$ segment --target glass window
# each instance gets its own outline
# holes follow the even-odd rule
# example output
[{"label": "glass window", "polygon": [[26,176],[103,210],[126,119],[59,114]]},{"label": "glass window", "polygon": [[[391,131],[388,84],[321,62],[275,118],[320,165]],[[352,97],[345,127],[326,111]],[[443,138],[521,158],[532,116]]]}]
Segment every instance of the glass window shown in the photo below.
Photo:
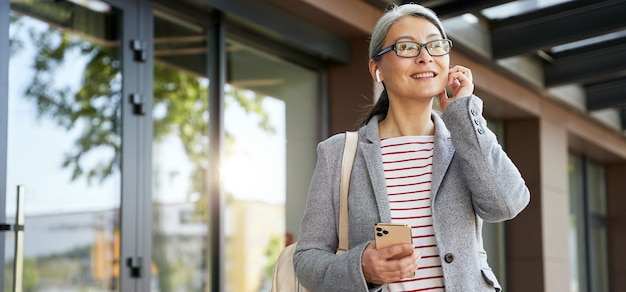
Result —
[{"label": "glass window", "polygon": [[[224,286],[226,291],[269,291],[275,260],[285,244],[287,217],[285,205],[294,200],[305,200],[316,157],[315,149],[318,139],[318,89],[320,80],[317,72],[295,64],[258,48],[259,44],[250,45],[249,41],[234,35],[226,41],[226,83],[224,89],[224,159],[220,164],[224,195],[223,225],[224,235]],[[209,52],[206,25],[157,7],[154,13],[154,98],[153,119],[154,131],[153,154],[153,291],[204,291],[209,283],[207,277],[209,260],[205,257],[209,252],[210,238],[219,235],[209,229],[209,188],[207,180],[209,149],[208,124],[211,81],[207,79],[207,61]],[[299,224],[299,216],[290,224]]]},{"label": "glass window", "polygon": [[570,154],[570,161],[570,223],[570,268],[571,280],[570,291],[574,292],[581,291],[608,291],[608,258],[607,235],[605,171],[603,165],[588,160],[583,157]]},{"label": "glass window", "polygon": [[[228,65],[225,104],[225,130],[227,137],[223,175],[226,196],[225,229],[226,255],[225,259],[226,291],[267,291],[270,287],[275,260],[285,244],[286,213],[285,208],[286,201],[296,197],[305,198],[308,190],[310,177],[315,163],[315,148],[317,144],[318,86],[319,80],[317,73],[251,47],[230,38],[227,42]],[[299,224],[300,218],[293,219]]]},{"label": "glass window", "polygon": [[570,277],[571,279],[570,286],[570,292],[586,291],[587,283],[586,267],[585,236],[585,221],[584,198],[584,178],[583,161],[582,157],[571,154],[569,156],[569,165],[568,169],[569,173],[570,220],[569,237]]},{"label": "glass window", "polygon": [[207,76],[207,32],[204,27],[185,18],[159,10],[154,10],[153,22],[154,26],[153,119],[152,172],[153,192],[152,269],[153,291],[205,291],[207,268],[205,255],[209,246],[208,231],[208,206],[207,161],[209,149],[208,139],[209,83]]},{"label": "glass window", "polygon": [[[90,1],[100,6],[83,6],[67,1],[11,1],[9,34],[10,44],[8,114],[7,211],[8,217],[15,216],[16,185],[23,185],[25,189],[25,212],[23,291],[113,291],[117,288],[119,253],[119,213],[121,197],[121,114],[122,66],[120,41],[121,31],[121,11],[102,2]],[[12,284],[13,234],[6,233],[5,291],[9,291]]]},{"label": "glass window", "polygon": [[605,171],[604,166],[594,162],[588,161],[586,169],[587,179],[587,195],[589,223],[589,242],[589,274],[591,281],[591,287],[590,291],[609,291],[608,280],[608,254],[607,231],[607,221]]}]

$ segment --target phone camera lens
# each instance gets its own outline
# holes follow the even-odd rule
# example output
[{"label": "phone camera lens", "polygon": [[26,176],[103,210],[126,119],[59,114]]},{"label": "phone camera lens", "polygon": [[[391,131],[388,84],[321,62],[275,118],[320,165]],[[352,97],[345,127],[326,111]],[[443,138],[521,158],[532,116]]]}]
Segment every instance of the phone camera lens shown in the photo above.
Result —
[{"label": "phone camera lens", "polygon": [[389,232],[386,230],[383,231],[384,234],[388,234]]},{"label": "phone camera lens", "polygon": [[379,232],[383,230],[382,229],[381,227],[377,227],[376,230],[377,231]]},{"label": "phone camera lens", "polygon": [[379,232],[375,235],[377,235],[379,237],[383,236],[383,234]]}]

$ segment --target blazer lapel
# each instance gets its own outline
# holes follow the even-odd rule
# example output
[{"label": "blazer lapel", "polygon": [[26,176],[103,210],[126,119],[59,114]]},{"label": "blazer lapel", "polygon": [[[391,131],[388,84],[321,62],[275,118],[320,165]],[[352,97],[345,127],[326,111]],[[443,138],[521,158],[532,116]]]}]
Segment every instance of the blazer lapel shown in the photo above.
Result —
[{"label": "blazer lapel", "polygon": [[378,125],[378,117],[375,117],[368,122],[367,126],[360,130],[361,140],[360,138],[359,143],[363,152],[367,169],[373,189],[377,204],[380,222],[390,222],[391,220],[390,208],[387,196],[387,188],[384,173],[382,166],[382,156],[380,148],[380,139]]},{"label": "blazer lapel", "polygon": [[450,164],[455,151],[451,141],[450,133],[446,127],[442,119],[437,114],[433,113],[432,118],[435,124],[434,148],[431,190],[431,199],[434,205],[435,197],[442,182],[444,176]]}]

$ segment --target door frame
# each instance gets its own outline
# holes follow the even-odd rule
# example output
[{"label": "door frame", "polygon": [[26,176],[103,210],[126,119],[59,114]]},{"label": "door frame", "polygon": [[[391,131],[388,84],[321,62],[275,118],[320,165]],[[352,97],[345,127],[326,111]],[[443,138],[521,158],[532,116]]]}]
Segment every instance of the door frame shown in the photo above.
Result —
[{"label": "door frame", "polygon": [[[151,182],[152,138],[152,74],[153,70],[152,51],[153,36],[152,29],[152,5],[150,0],[105,0],[122,10],[122,58],[123,62],[122,111],[123,128],[122,133],[122,158],[121,169],[122,177],[120,217],[120,235],[119,278],[120,282],[119,291],[149,291],[151,282],[152,218]],[[143,114],[135,114],[135,106],[131,103],[133,94],[139,95]],[[139,52],[132,48],[136,40],[144,52]],[[139,277],[133,277],[133,265],[139,268]],[[145,55],[144,61],[136,59],[136,54]]]},{"label": "door frame", "polygon": [[[151,256],[152,214],[151,195],[152,115],[152,73],[153,69],[152,54],[152,5],[150,0],[102,0],[122,11],[121,47],[122,51],[122,115],[121,153],[120,226],[119,281],[118,291],[149,291],[151,280],[150,268]],[[10,0],[0,0],[0,191],[0,223],[9,224],[6,220],[6,199],[9,194],[3,191],[7,189],[8,111],[9,45],[9,26]],[[0,232],[0,271],[4,275],[5,251],[5,232]],[[134,93],[141,97],[144,114],[136,114],[131,98]],[[140,277],[132,277],[130,263],[139,264]],[[137,53],[130,44],[134,39],[143,45],[143,52]],[[135,54],[146,54],[145,62],[136,60]],[[4,288],[5,280],[3,275],[0,279],[0,289]]]}]

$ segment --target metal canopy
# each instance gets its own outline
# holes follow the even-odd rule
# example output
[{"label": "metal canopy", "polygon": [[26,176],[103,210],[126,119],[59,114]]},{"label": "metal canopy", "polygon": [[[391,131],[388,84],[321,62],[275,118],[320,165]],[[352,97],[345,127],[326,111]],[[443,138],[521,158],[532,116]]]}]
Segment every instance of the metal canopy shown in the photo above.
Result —
[{"label": "metal canopy", "polygon": [[619,76],[623,77],[626,76],[626,36],[616,39],[602,42],[552,54],[553,62],[545,64],[545,85],[548,86],[560,85],[570,83],[578,83],[587,84],[599,81],[610,80]]},{"label": "metal canopy", "polygon": [[[413,2],[431,8],[443,19],[470,13],[486,22],[491,35],[491,55],[494,60],[523,55],[536,57],[542,62],[544,73],[544,87],[572,84],[578,84],[585,90],[587,110],[591,111],[612,108],[620,111],[622,130],[626,130],[626,15],[626,0],[564,0],[550,6],[542,6],[545,1],[533,0],[480,0],[476,1],[454,0],[399,1],[391,0],[362,0],[383,9],[394,3]],[[497,13],[503,6],[511,6],[506,13]],[[490,10],[488,14],[485,9]]]},{"label": "metal canopy", "polygon": [[493,54],[494,58],[510,57],[516,55],[533,52],[537,50],[545,50],[555,46],[569,43],[617,31],[626,27],[626,19],[623,15],[626,10],[626,1],[612,1],[578,0],[540,9],[505,19],[491,20],[491,36],[493,47]]}]

